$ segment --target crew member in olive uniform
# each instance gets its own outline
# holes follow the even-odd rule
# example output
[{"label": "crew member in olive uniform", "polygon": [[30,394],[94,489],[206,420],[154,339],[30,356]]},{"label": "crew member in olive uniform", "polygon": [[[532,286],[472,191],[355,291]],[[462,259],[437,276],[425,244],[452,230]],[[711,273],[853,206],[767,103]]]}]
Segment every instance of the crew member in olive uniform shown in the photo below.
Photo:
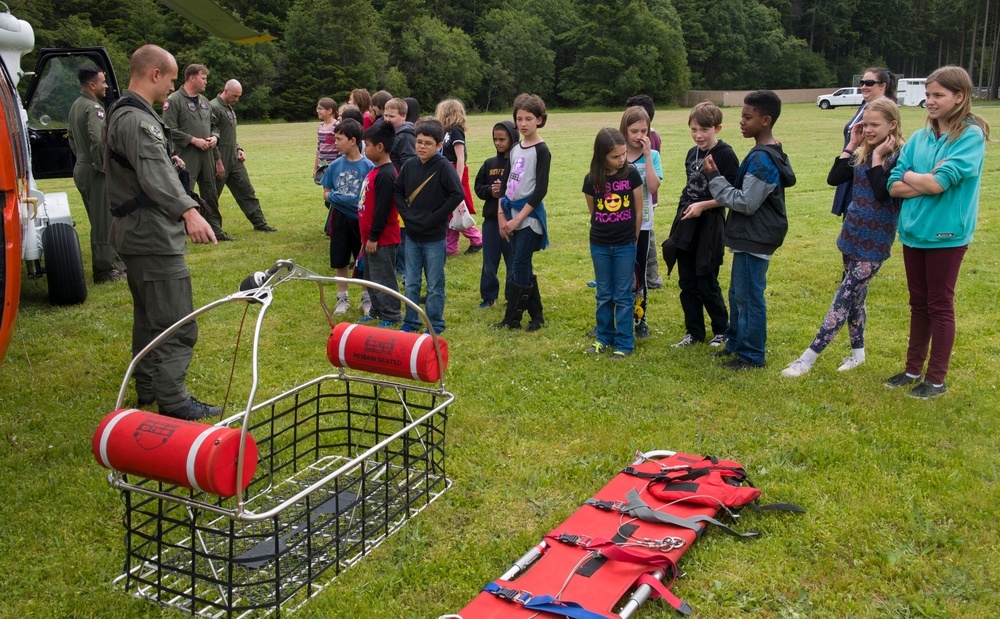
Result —
[{"label": "crew member in olive uniform", "polygon": [[[130,63],[130,85],[123,95],[108,111],[104,157],[108,178],[108,192],[112,215],[111,237],[127,268],[127,278],[134,305],[132,353],[136,354],[162,332],[193,310],[191,280],[184,256],[186,252],[185,235],[195,243],[215,243],[216,239],[209,223],[199,214],[198,205],[185,191],[174,167],[181,160],[169,154],[169,134],[152,107],[161,105],[172,90],[177,74],[176,62],[170,53],[154,45],[145,45],[133,53]],[[197,323],[192,320],[177,330],[141,360],[134,372],[139,407],[157,402],[161,414],[186,419],[197,419],[221,414],[221,408],[199,402],[187,391],[185,379],[198,333]]]},{"label": "crew member in olive uniform", "polygon": [[212,132],[212,115],[208,99],[201,94],[207,87],[208,70],[204,65],[192,64],[185,69],[184,83],[181,88],[171,94],[162,105],[163,122],[170,131],[170,139],[173,152],[183,160],[190,175],[191,190],[197,182],[199,196],[207,205],[206,217],[219,241],[230,241],[235,240],[223,231],[221,214],[218,207],[218,194],[215,183],[215,175],[222,165],[216,146],[218,139]]},{"label": "crew member in olive uniform", "polygon": [[216,149],[220,156],[223,168],[221,173],[217,172],[217,193],[220,198],[224,186],[229,188],[238,205],[257,231],[268,232],[278,231],[268,224],[249,178],[245,163],[245,153],[238,143],[236,134],[237,118],[231,106],[240,100],[242,93],[242,86],[237,80],[231,79],[226,84],[222,93],[210,102],[212,117],[213,134],[218,138]]},{"label": "crew member in olive uniform", "polygon": [[91,227],[90,236],[93,277],[95,284],[125,279],[124,266],[109,239],[112,218],[109,210],[103,161],[103,133],[105,110],[100,101],[106,96],[107,84],[105,74],[95,66],[84,66],[79,69],[78,76],[81,87],[81,94],[74,103],[70,110],[67,134],[70,147],[76,158],[73,174],[74,182],[82,197]]}]

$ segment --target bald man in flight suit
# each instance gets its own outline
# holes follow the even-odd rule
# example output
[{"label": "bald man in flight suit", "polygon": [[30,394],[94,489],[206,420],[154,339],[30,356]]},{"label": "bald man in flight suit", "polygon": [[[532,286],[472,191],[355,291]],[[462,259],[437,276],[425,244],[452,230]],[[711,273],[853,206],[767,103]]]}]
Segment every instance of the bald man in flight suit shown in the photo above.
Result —
[{"label": "bald man in flight suit", "polygon": [[[104,158],[107,175],[108,196],[112,215],[111,237],[127,268],[127,279],[133,302],[132,352],[134,357],[154,339],[194,310],[191,277],[186,264],[186,236],[192,243],[215,243],[216,239],[210,224],[200,215],[198,205],[182,185],[175,168],[180,159],[171,156],[169,131],[154,111],[173,90],[177,72],[176,60],[168,51],[154,45],[143,45],[131,57],[129,87],[107,113]],[[196,400],[186,389],[186,376],[198,335],[198,323],[192,320],[185,323],[139,361],[134,373],[139,408],[157,403],[161,414],[182,419],[193,420],[221,415],[222,409]]]},{"label": "bald man in flight suit", "polygon": [[226,84],[222,93],[210,102],[212,117],[213,134],[218,138],[217,149],[223,169],[216,173],[218,195],[221,197],[223,187],[228,187],[237,203],[256,231],[265,232],[276,232],[277,230],[268,224],[254,190],[244,163],[246,159],[244,151],[238,144],[236,130],[238,122],[232,106],[239,101],[243,91],[241,83],[232,78]]}]

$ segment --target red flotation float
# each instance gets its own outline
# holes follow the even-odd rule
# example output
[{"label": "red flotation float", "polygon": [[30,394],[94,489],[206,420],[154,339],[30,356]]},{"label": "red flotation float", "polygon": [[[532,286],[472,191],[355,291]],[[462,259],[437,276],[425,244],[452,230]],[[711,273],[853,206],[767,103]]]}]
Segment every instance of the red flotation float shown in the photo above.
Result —
[{"label": "red flotation float", "polygon": [[[107,415],[98,426],[92,439],[92,449],[95,457],[101,466],[128,474],[181,486],[225,497],[234,496],[237,492],[237,468],[241,430],[178,419],[137,409],[119,409]],[[258,462],[258,448],[251,435],[247,433],[242,475],[242,489],[246,488],[255,474]]]},{"label": "red flotation float", "polygon": [[443,368],[439,366],[431,334],[416,334],[343,322],[332,330],[327,346],[328,359],[335,366],[428,382],[439,382],[447,363],[448,355],[446,341],[439,338]]}]

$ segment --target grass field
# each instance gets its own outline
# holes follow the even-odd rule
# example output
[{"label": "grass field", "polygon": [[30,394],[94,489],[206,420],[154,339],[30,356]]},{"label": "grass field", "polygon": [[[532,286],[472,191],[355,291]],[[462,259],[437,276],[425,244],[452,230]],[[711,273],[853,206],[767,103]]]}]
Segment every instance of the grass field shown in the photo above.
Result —
[{"label": "grass field", "polygon": [[[586,207],[580,189],[598,128],[618,125],[617,113],[554,113],[541,133],[554,153],[548,207],[552,245],[534,259],[548,322],[538,334],[499,332],[487,327],[502,316],[502,306],[478,311],[479,256],[457,256],[447,264],[448,389],[457,395],[448,423],[447,466],[454,488],[302,610],[298,617],[432,617],[456,611],[622,468],[637,450],[668,449],[731,458],[744,464],[768,501],[788,501],[805,507],[806,515],[748,514],[739,526],[763,531],[762,538],[743,542],[711,531],[683,557],[686,574],[673,588],[702,617],[996,617],[1000,603],[1000,467],[997,292],[1000,288],[1000,169],[993,144],[988,149],[978,229],[960,275],[956,302],[958,331],[946,396],[924,403],[881,384],[902,369],[908,325],[907,295],[900,246],[870,287],[866,365],[844,375],[835,370],[850,348],[844,332],[803,379],[789,380],[778,374],[812,339],[838,283],[842,263],[834,242],[841,222],[829,213],[833,192],[824,181],[852,108],[823,111],[805,104],[787,106],[776,128],[799,179],[786,196],[791,230],[768,271],[768,368],[735,374],[716,365],[705,346],[670,348],[684,333],[675,275],[649,298],[650,339],[624,364],[584,355],[594,318]],[[124,284],[93,285],[85,305],[50,308],[44,281],[25,281],[17,331],[0,375],[0,617],[176,617],[110,587],[122,566],[122,504],[89,451],[93,429],[113,406],[130,355],[131,301]],[[254,233],[227,191],[221,201],[227,229],[239,242],[190,248],[196,307],[231,293],[246,275],[284,257],[329,275],[321,193],[311,181],[315,124],[241,126],[251,176],[275,234]],[[326,325],[312,290],[294,289],[280,295],[265,325],[260,397],[268,397],[330,370],[325,358]],[[238,314],[227,309],[205,316],[188,383],[198,398],[221,403],[226,393]],[[662,110],[653,123],[661,134],[664,175],[655,235],[665,239],[684,180],[682,158],[688,147],[687,110]],[[469,119],[470,172],[493,153],[489,131],[500,115]],[[43,182],[42,190],[69,192],[90,276],[89,227],[78,195],[69,182]],[[229,410],[243,409],[249,386],[244,355],[234,379]],[[736,108],[729,108],[722,135],[742,157],[751,145],[739,136]],[[673,617],[670,607],[654,600],[637,614],[642,619]],[[923,124],[923,110],[906,108],[903,117],[907,136]],[[1000,108],[981,110],[1000,131]]]}]

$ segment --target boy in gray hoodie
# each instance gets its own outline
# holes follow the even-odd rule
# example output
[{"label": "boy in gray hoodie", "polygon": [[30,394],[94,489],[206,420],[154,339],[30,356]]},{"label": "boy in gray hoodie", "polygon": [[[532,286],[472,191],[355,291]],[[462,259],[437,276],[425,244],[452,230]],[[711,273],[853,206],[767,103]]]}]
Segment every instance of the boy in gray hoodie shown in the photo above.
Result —
[{"label": "boy in gray hoodie", "polygon": [[723,364],[733,370],[764,367],[765,363],[766,325],[766,274],[772,255],[783,242],[788,229],[784,191],[795,184],[796,179],[787,157],[771,132],[780,114],[782,101],[772,91],[753,91],[745,97],[740,122],[742,136],[755,139],[755,145],[743,160],[735,187],[720,174],[711,154],[704,159],[704,168],[713,198],[729,210],[724,233],[724,244],[733,255],[732,271],[729,294],[730,318],[725,350],[712,354],[734,357]]}]

